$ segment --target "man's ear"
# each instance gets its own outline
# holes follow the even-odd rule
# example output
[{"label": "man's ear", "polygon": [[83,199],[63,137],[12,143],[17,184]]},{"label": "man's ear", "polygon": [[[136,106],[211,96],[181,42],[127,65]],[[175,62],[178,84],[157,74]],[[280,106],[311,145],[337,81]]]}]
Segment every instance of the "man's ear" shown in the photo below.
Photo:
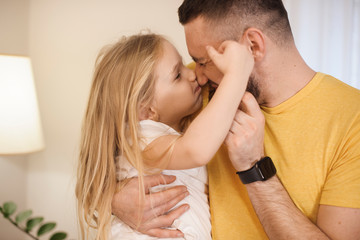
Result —
[{"label": "man's ear", "polygon": [[148,120],[158,121],[158,114],[156,110],[153,106],[145,106],[141,105],[139,115],[140,120]]},{"label": "man's ear", "polygon": [[241,39],[242,43],[249,47],[249,49],[252,53],[255,61],[261,61],[262,59],[265,55],[266,46],[265,41],[265,37],[263,33],[259,29],[253,28],[248,28],[244,33]]}]

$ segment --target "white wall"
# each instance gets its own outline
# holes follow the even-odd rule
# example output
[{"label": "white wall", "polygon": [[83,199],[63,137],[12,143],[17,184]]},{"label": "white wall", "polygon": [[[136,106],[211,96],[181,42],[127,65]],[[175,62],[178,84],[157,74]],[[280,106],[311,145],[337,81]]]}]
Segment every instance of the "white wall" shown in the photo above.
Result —
[{"label": "white wall", "polygon": [[88,1],[82,0],[30,0],[29,37],[29,52],[32,59],[45,139],[46,148],[43,152],[30,156],[28,163],[27,194],[27,206],[31,206],[35,212],[59,223],[57,229],[67,231],[72,239],[77,239],[74,191],[75,177],[75,170],[77,158],[77,147],[79,139],[81,122],[84,112],[91,82],[93,67],[96,56],[101,47],[114,41],[124,34],[138,33],[141,29],[148,28],[154,31],[169,36],[184,56],[187,52],[182,26],[178,23],[177,10],[182,0],[109,0],[105,1],[95,0]]},{"label": "white wall", "polygon": [[[5,54],[28,55],[28,16],[29,4],[28,0],[0,0],[0,54]],[[26,208],[26,184],[27,162],[27,156],[22,156],[10,157],[0,156],[0,205],[7,201],[14,201],[18,207],[18,211],[25,210]],[[19,240],[26,239],[24,234],[18,230],[0,215],[0,239],[15,240]]]},{"label": "white wall", "polygon": [[299,1],[293,0],[283,0],[284,4],[288,11],[289,17],[297,47],[305,60],[314,70],[323,72],[331,75],[360,90],[360,0],[303,0]]}]

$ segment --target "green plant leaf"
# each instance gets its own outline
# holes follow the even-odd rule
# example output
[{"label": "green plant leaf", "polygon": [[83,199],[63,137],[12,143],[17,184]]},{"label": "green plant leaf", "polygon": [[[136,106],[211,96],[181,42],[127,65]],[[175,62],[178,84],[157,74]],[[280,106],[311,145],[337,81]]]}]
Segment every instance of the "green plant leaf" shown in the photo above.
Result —
[{"label": "green plant leaf", "polygon": [[62,240],[66,238],[67,236],[68,235],[64,232],[58,232],[54,234],[53,234],[49,240]]},{"label": "green plant leaf", "polygon": [[38,231],[37,234],[37,236],[40,236],[50,231],[55,228],[56,224],[55,222],[49,222],[51,223],[47,223],[41,226]]},{"label": "green plant leaf", "polygon": [[2,208],[0,205],[0,212],[3,213]]},{"label": "green plant leaf", "polygon": [[28,232],[32,230],[35,226],[39,224],[43,221],[43,217],[38,217],[30,219],[29,219],[26,224],[26,231]]},{"label": "green plant leaf", "polygon": [[5,202],[3,206],[3,211],[2,209],[4,216],[4,217],[8,218],[10,216],[15,212],[17,207],[15,203],[13,202]]},{"label": "green plant leaf", "polygon": [[16,215],[16,216],[15,220],[17,224],[18,224],[28,218],[32,215],[32,210],[27,210],[23,211]]}]

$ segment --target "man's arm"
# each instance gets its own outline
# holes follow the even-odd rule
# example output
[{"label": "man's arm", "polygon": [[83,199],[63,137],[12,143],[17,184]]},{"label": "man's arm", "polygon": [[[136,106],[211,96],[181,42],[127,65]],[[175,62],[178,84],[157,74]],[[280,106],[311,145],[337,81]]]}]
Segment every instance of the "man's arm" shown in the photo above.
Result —
[{"label": "man's arm", "polygon": [[[295,205],[292,201],[286,190],[278,178],[275,176],[266,181],[254,182],[246,185],[249,197],[256,213],[263,226],[266,233],[270,239],[360,239],[360,209],[355,209],[320,205],[318,216],[317,224],[312,223]],[[255,99],[249,95],[245,95],[242,104],[242,111],[237,112],[231,131],[226,139],[230,160],[237,171],[243,171],[248,169],[258,160],[263,156],[263,142],[264,118]]]},{"label": "man's arm", "polygon": [[249,197],[262,225],[265,231],[270,239],[336,239],[347,240],[360,239],[360,209],[320,205],[316,225],[311,222],[294,204],[278,178],[275,176],[264,182],[254,182],[246,185]]},{"label": "man's arm", "polygon": [[320,205],[318,214],[317,225],[324,232],[332,239],[355,239],[360,240],[360,209],[352,208],[339,207],[326,205]]},{"label": "man's arm", "polygon": [[148,176],[144,177],[144,183],[146,191],[144,205],[139,205],[139,187],[138,178],[133,178],[118,192],[113,196],[112,203],[112,213],[125,223],[140,232],[151,236],[164,238],[167,237],[172,238],[179,237],[183,237],[183,233],[181,231],[177,230],[164,229],[164,227],[168,227],[172,225],[173,221],[176,219],[190,208],[187,204],[181,206],[169,212],[168,211],[189,194],[185,186],[176,186],[160,192],[150,194],[148,189],[154,186],[162,184],[162,185],[171,183],[177,179],[173,176],[162,175],[158,175]]},{"label": "man's arm", "polygon": [[302,213],[294,204],[278,178],[275,176],[264,182],[254,182],[246,185],[249,196],[256,213],[269,239],[329,239],[323,232],[306,217]]}]

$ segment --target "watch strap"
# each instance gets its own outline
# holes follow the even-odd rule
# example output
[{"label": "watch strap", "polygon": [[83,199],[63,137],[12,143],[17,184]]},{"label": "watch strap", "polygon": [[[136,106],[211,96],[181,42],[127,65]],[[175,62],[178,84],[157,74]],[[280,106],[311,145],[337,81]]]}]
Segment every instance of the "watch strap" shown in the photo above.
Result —
[{"label": "watch strap", "polygon": [[246,184],[251,183],[257,181],[259,181],[259,174],[257,166],[257,163],[255,163],[255,165],[249,169],[244,171],[240,171],[236,172],[243,184]]},{"label": "watch strap", "polygon": [[246,184],[251,183],[257,181],[265,181],[270,178],[276,174],[276,169],[273,163],[271,158],[266,156],[266,157],[262,158],[257,162],[256,162],[254,166],[249,169],[244,171],[240,171],[236,172],[237,174],[240,178],[243,184]]}]

